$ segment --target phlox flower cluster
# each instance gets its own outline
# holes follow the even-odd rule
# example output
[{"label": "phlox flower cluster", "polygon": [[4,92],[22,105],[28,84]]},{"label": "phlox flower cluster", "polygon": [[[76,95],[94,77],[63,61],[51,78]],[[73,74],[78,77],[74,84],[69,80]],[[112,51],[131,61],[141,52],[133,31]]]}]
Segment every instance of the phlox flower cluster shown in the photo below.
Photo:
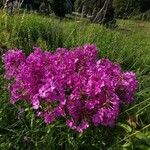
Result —
[{"label": "phlox flower cluster", "polygon": [[87,44],[82,47],[78,47],[70,50],[63,48],[59,48],[54,52],[43,51],[39,48],[35,48],[33,53],[26,57],[22,50],[16,49],[7,51],[3,56],[3,60],[6,72],[6,78],[10,81],[9,88],[11,95],[11,102],[15,103],[18,101],[26,101],[31,104],[37,115],[44,119],[45,123],[49,124],[60,118],[64,118],[68,127],[81,133],[91,125],[98,126],[98,125],[109,126],[113,126],[119,114],[119,110],[121,105],[127,104],[131,103],[138,85],[134,72],[124,72],[119,65],[112,62],[108,59],[98,59],[98,51],[95,45],[89,45]]}]

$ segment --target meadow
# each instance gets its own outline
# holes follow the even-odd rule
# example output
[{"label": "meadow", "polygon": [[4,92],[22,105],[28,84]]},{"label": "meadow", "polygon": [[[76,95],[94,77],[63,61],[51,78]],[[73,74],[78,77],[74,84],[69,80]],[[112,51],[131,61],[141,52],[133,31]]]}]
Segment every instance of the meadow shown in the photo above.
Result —
[{"label": "meadow", "polygon": [[133,71],[136,73],[139,83],[139,87],[134,100],[134,103],[128,106],[123,107],[115,126],[112,128],[99,126],[98,128],[91,127],[81,134],[75,132],[69,129],[63,124],[61,119],[50,125],[46,125],[41,119],[35,117],[34,112],[29,105],[24,103],[17,105],[18,104],[13,105],[9,103],[10,98],[6,88],[7,82],[4,77],[4,68],[1,58],[0,61],[0,149],[4,150],[8,149],[12,150],[13,149],[30,149],[45,150],[64,149],[68,150],[73,149],[78,149],[121,150],[150,150],[150,22],[127,20],[117,20],[117,28],[107,28],[98,24],[92,24],[85,20],[78,18],[67,18],[61,21],[54,17],[43,16],[35,13],[28,13],[26,12],[12,16],[9,16],[0,11],[0,56],[7,50],[5,49],[18,48],[23,49],[26,54],[32,53],[34,47],[40,47],[46,51],[54,51],[59,47],[71,48],[84,45],[86,43],[92,43],[96,44],[99,50],[99,57],[109,58],[111,61],[119,63],[123,69]]}]

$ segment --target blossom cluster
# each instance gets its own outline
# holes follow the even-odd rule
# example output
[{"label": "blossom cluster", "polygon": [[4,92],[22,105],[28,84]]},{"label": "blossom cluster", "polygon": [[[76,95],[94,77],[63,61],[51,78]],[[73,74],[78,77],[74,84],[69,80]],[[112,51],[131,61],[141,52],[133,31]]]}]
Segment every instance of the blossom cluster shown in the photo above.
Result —
[{"label": "blossom cluster", "polygon": [[7,51],[3,56],[3,60],[6,72],[6,78],[10,81],[9,88],[11,95],[11,102],[15,103],[18,101],[26,101],[31,104],[37,115],[44,119],[45,123],[49,124],[59,118],[64,118],[68,127],[81,133],[91,125],[98,126],[98,125],[109,126],[113,126],[119,114],[119,110],[121,105],[127,104],[131,103],[138,85],[135,74],[132,72],[124,72],[119,65],[112,62],[108,59],[98,59],[98,51],[95,45],[90,45],[86,44],[86,45],[69,50],[65,48],[59,48],[54,52],[43,51],[39,48],[35,48],[33,53],[28,56],[25,55],[22,50],[16,49]]}]

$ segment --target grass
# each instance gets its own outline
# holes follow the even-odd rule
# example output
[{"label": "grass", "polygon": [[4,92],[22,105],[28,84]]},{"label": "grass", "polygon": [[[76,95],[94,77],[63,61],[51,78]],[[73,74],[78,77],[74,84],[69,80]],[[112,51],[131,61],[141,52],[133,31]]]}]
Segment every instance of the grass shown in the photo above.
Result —
[{"label": "grass", "polygon": [[[130,106],[123,107],[115,128],[105,128],[100,126],[96,128],[92,127],[82,134],[75,133],[66,127],[62,120],[60,120],[51,125],[45,125],[42,120],[34,116],[33,110],[26,104],[21,104],[13,105],[9,103],[9,96],[6,89],[6,82],[4,79],[4,71],[2,63],[0,61],[0,149],[4,150],[21,149],[35,149],[40,150],[69,149],[77,149],[122,150],[149,150],[150,144],[150,75],[150,22],[135,21],[129,20],[118,20],[117,23],[118,27],[114,29],[109,29],[97,24],[91,24],[87,21],[80,20],[76,18],[72,20],[68,19],[61,21],[53,17],[40,16],[40,15],[33,13],[29,13],[17,14],[11,17],[1,12],[0,13],[0,44],[1,56],[7,47],[8,49],[15,47],[23,49],[27,54],[31,52],[33,46],[39,46],[46,50],[54,51],[58,47],[66,47],[68,48],[82,45],[86,43],[93,43],[97,45],[100,57],[107,57],[113,61],[121,64],[122,68],[125,70],[131,70],[136,72],[139,83],[139,88],[135,97],[135,102]],[[22,112],[20,107],[27,108]]]}]

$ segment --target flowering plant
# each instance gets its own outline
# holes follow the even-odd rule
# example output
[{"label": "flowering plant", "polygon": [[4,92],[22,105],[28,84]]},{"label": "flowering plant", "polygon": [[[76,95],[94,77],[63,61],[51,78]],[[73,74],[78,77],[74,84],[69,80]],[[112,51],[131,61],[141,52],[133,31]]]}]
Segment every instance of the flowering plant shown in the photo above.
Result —
[{"label": "flowering plant", "polygon": [[78,47],[70,50],[63,48],[59,48],[53,53],[47,51],[43,52],[40,48],[35,48],[34,52],[26,57],[22,50],[15,49],[7,51],[3,56],[3,60],[6,72],[6,78],[10,81],[9,88],[8,88],[11,94],[11,102],[14,103],[25,100],[30,103],[35,110],[38,116],[42,117],[47,124],[51,123],[55,120],[61,117],[65,118],[67,126],[79,132],[82,132],[91,125],[98,126],[98,125],[109,126],[113,126],[119,114],[119,109],[121,105],[127,104],[131,103],[138,85],[134,72],[123,72],[120,65],[113,63],[107,59],[98,59],[98,51],[95,45],[89,45],[87,44],[82,47]]}]

